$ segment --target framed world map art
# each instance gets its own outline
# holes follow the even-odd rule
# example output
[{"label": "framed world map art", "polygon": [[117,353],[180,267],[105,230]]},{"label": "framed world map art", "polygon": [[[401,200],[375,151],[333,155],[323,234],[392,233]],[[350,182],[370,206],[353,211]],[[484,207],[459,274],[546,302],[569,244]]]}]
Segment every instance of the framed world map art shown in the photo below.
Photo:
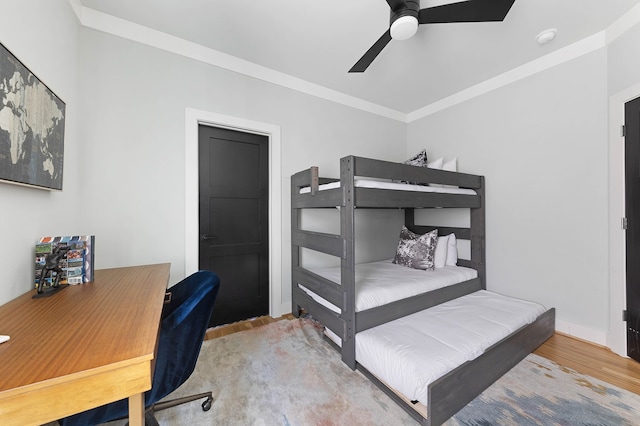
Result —
[{"label": "framed world map art", "polygon": [[59,98],[7,49],[0,42],[0,180],[5,182],[32,186],[47,189],[62,190],[63,174],[65,114],[65,103]]}]

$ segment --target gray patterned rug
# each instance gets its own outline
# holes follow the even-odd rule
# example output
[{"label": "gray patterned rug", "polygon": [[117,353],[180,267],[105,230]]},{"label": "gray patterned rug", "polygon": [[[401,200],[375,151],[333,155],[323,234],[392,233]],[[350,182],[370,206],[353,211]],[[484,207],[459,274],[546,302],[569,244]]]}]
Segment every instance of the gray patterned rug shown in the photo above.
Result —
[{"label": "gray patterned rug", "polygon": [[[162,426],[222,425],[415,425],[415,421],[360,373],[352,371],[341,362],[338,353],[322,339],[320,328],[310,319],[284,321],[205,342],[194,374],[172,397],[212,390],[215,400],[210,411],[203,412],[198,401],[157,413],[158,420]],[[562,367],[536,355],[529,356],[446,423],[446,426],[531,425],[640,425],[640,396],[620,389]]]}]

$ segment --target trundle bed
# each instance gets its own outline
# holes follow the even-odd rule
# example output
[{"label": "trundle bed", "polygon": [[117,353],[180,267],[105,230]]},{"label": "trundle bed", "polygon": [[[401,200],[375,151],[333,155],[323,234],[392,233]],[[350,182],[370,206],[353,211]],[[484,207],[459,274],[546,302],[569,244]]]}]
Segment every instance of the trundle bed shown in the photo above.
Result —
[{"label": "trundle bed", "polygon": [[[486,291],[485,247],[485,198],[484,177],[353,156],[340,159],[340,179],[320,178],[316,167],[294,174],[291,181],[292,225],[292,313],[297,316],[302,309],[324,325],[330,339],[341,352],[342,360],[352,369],[357,368],[422,424],[435,425],[443,423],[552,335],[555,327],[555,311],[534,303],[506,297]],[[453,235],[448,241],[471,240],[470,260],[458,259],[432,271],[413,269],[386,261],[355,264],[355,208],[403,208],[407,230],[422,235],[437,229],[438,235]],[[415,225],[415,208],[468,208],[470,212],[470,227],[440,227]],[[336,208],[340,210],[340,235],[305,230],[300,226],[302,209]],[[340,258],[340,267],[308,269],[301,264],[302,247]]]}]

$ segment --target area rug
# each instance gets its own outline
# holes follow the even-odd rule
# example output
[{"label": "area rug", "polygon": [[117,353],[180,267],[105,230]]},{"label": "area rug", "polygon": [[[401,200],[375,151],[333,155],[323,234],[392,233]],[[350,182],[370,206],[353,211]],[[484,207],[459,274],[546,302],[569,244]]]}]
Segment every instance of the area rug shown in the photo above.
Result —
[{"label": "area rug", "polygon": [[[176,397],[211,390],[215,399],[211,409],[205,412],[194,402],[158,413],[157,418],[162,426],[221,425],[413,425],[418,423],[360,373],[351,370],[341,362],[339,354],[323,339],[321,326],[309,319],[281,320],[283,321],[204,342],[196,369],[189,380],[170,397]],[[447,422],[446,426],[532,425],[637,425],[640,420],[640,396],[562,367],[533,353]]]},{"label": "area rug", "polygon": [[624,426],[640,425],[640,396],[588,376],[580,374],[571,369],[559,365],[547,359],[534,354],[530,355],[471,402],[446,423],[447,426],[516,425],[520,426],[533,425],[553,426],[557,425]]}]

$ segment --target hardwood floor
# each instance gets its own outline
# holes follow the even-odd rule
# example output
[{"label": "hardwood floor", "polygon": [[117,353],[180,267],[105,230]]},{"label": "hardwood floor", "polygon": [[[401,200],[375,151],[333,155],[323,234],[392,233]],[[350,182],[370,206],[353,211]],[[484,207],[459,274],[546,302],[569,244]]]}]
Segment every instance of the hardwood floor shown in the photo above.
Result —
[{"label": "hardwood floor", "polygon": [[631,359],[622,357],[603,347],[558,333],[556,333],[533,353],[549,359],[561,365],[635,393],[640,395],[640,363]]},{"label": "hardwood floor", "polygon": [[209,329],[205,335],[205,340],[211,339],[228,335],[241,331],[259,327],[271,323],[284,319],[291,319],[296,318],[291,314],[286,314],[281,317],[275,319],[269,316],[264,316],[217,327]]},{"label": "hardwood floor", "polygon": [[[550,339],[537,349],[534,353],[538,355],[549,359],[561,365],[640,395],[640,363],[630,359],[621,357],[606,348],[595,345],[557,332]],[[293,315],[288,314],[276,319],[266,316],[218,327],[208,330],[205,339],[211,339],[232,334],[236,332],[254,328],[283,319],[294,319]]]}]

